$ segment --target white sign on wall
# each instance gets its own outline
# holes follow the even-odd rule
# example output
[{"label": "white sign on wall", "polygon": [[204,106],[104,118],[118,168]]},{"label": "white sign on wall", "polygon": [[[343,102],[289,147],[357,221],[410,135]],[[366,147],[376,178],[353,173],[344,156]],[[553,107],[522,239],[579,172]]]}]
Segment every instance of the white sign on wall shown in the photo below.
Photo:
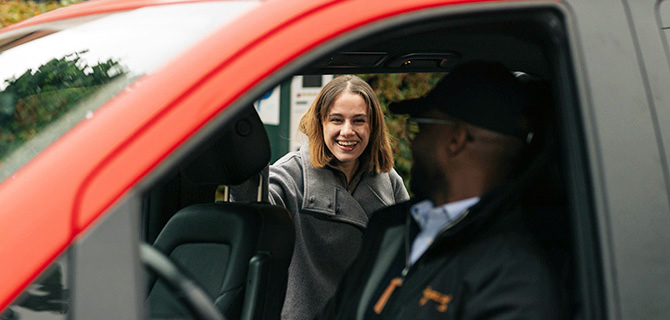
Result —
[{"label": "white sign on wall", "polygon": [[291,83],[291,114],[290,132],[291,138],[289,147],[291,151],[296,151],[303,145],[307,144],[307,137],[298,131],[299,120],[305,112],[311,105],[323,86],[333,79],[333,75],[324,75],[319,79],[312,76],[294,76]]},{"label": "white sign on wall", "polygon": [[254,101],[254,106],[259,114],[260,118],[264,124],[273,125],[279,125],[280,121],[280,86],[276,86],[274,89],[262,96],[255,102]]}]

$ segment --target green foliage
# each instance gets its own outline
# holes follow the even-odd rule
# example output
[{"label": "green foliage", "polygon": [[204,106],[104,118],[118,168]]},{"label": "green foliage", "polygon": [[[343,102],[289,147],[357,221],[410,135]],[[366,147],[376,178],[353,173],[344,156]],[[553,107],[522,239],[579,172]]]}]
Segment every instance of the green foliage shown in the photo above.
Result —
[{"label": "green foliage", "polygon": [[80,61],[80,55],[76,53],[57,59],[53,59],[41,66],[36,71],[28,70],[17,78],[13,78],[5,81],[6,88],[0,94],[0,120],[3,124],[0,128],[0,160],[12,150],[29,140],[36,134],[68,111],[79,102],[91,95],[101,86],[109,82],[124,72],[117,62],[111,59],[91,67]]},{"label": "green foliage", "polygon": [[20,21],[67,5],[79,2],[79,0],[72,0],[50,1],[38,2],[19,0],[0,0],[0,28],[7,26]]},{"label": "green foliage", "polygon": [[406,186],[409,190],[408,184],[410,179],[410,171],[412,163],[410,144],[404,135],[405,121],[406,116],[391,114],[387,108],[390,102],[421,97],[434,87],[437,82],[444,76],[444,73],[422,73],[410,74],[406,73],[404,74],[370,74],[358,75],[363,79],[367,81],[375,91],[384,109],[387,126],[392,139],[392,145],[395,162],[395,168],[404,180]]}]

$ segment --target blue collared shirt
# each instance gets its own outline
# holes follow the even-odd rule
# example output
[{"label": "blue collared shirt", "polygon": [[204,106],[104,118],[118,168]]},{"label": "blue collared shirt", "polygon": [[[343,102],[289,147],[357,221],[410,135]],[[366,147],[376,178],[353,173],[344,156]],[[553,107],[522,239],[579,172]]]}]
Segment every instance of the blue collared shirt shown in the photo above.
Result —
[{"label": "blue collared shirt", "polygon": [[420,227],[420,231],[414,240],[412,246],[410,253],[410,265],[414,264],[423,254],[432,243],[440,231],[451,222],[457,220],[466,210],[474,205],[480,200],[479,196],[470,198],[450,203],[435,208],[433,201],[427,200],[414,204],[410,209],[410,213]]}]

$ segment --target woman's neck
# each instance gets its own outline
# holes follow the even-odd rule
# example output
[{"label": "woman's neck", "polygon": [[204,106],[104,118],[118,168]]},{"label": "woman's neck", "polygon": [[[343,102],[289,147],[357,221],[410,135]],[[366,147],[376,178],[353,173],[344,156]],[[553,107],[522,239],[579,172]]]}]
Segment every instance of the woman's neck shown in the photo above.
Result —
[{"label": "woman's neck", "polygon": [[359,166],[359,159],[346,163],[342,163],[338,161],[335,166],[344,173],[348,182],[350,182]]}]

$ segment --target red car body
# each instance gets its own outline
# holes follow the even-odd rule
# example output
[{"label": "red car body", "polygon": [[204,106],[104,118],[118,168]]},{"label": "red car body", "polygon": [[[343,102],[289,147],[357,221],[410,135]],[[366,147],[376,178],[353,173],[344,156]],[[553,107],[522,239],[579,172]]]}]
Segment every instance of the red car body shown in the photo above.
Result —
[{"label": "red car body", "polygon": [[[319,44],[359,25],[397,14],[442,4],[446,1],[387,1],[382,5],[367,1],[353,2],[321,1],[270,1],[236,20],[226,28],[219,30],[186,51],[165,67],[133,84],[138,90],[124,92],[107,103],[91,120],[79,125],[1,185],[0,198],[4,212],[0,217],[0,233],[7,235],[0,251],[1,260],[16,262],[4,265],[0,280],[1,307],[5,307],[46,267],[95,222],[108,208],[199,128],[247,90],[288,62]],[[184,2],[180,1],[108,1],[102,0],[61,9],[9,27],[8,31],[61,20],[114,11],[135,9],[141,7]],[[57,188],[45,181],[58,181]],[[31,212],[29,220],[22,212]]]},{"label": "red car body", "polygon": [[[117,206],[163,166],[167,166],[190,140],[240,100],[257,96],[290,74],[283,71],[312,54],[333,49],[342,37],[373,30],[390,21],[403,21],[439,12],[462,16],[495,15],[497,10],[524,11],[546,8],[562,14],[559,42],[567,57],[556,64],[571,66],[567,72],[551,74],[561,89],[563,112],[572,112],[561,115],[564,163],[569,167],[566,186],[570,197],[578,298],[582,307],[578,319],[664,319],[670,312],[666,297],[670,294],[670,253],[667,230],[670,225],[670,164],[669,92],[670,60],[666,30],[670,29],[668,1],[652,4],[602,0],[585,3],[569,1],[377,0],[272,0],[263,2],[222,25],[127,87],[0,183],[0,311],[6,309],[50,265],[94,230]],[[0,39],[87,17],[154,6],[163,6],[199,2],[177,0],[95,0],[50,12],[0,30]],[[483,49],[480,56],[505,54]],[[511,61],[524,66],[523,57]]]}]

